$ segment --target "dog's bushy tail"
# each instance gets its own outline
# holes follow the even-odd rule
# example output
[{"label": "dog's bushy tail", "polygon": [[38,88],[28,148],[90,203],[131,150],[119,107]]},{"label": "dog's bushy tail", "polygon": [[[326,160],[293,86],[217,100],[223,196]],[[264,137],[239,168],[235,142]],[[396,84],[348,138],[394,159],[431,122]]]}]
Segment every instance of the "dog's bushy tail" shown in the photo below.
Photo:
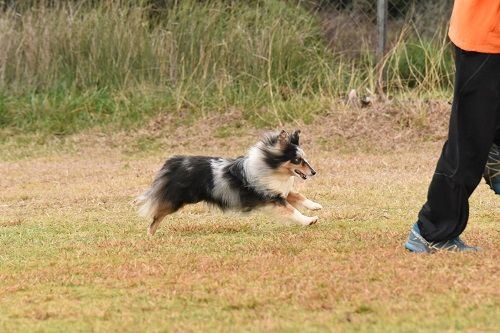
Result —
[{"label": "dog's bushy tail", "polygon": [[154,218],[157,214],[162,204],[162,193],[166,191],[167,179],[164,170],[161,170],[157,175],[150,189],[149,189],[137,197],[133,202],[138,208],[138,215],[145,217]]},{"label": "dog's bushy tail", "polygon": [[158,204],[156,199],[155,201],[155,196],[151,194],[153,194],[153,187],[135,198],[133,202],[138,208],[138,214],[143,217],[153,218],[157,210]]}]

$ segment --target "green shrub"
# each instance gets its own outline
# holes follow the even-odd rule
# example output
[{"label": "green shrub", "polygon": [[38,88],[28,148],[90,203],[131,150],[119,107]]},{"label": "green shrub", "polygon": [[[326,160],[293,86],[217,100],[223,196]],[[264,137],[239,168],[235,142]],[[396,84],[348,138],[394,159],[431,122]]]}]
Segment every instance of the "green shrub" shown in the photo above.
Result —
[{"label": "green shrub", "polygon": [[388,84],[391,91],[399,91],[417,88],[422,91],[429,92],[435,92],[450,91],[453,84],[453,80],[454,64],[451,49],[447,42],[441,43],[436,43],[432,41],[417,40],[412,42],[407,42],[396,45],[389,57],[388,64]]}]

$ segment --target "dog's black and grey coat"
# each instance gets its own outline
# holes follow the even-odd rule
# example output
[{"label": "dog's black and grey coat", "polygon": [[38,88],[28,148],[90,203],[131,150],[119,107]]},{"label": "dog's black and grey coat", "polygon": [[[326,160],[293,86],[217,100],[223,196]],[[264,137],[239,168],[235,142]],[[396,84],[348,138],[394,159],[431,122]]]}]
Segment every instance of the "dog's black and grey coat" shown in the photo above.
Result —
[{"label": "dog's black and grey coat", "polygon": [[[299,130],[290,135],[283,131],[280,133],[267,135],[256,145],[250,149],[247,155],[233,159],[205,156],[174,156],[167,160],[156,176],[150,189],[137,198],[137,203],[141,206],[139,210],[142,215],[153,218],[152,226],[166,215],[173,213],[185,205],[204,201],[225,210],[248,211],[270,204],[286,206],[286,198],[293,185],[293,175],[280,169],[284,163],[307,165],[312,176],[316,173],[303,157],[303,152],[299,147]],[[295,170],[295,175],[304,179],[308,176],[299,170]]]}]

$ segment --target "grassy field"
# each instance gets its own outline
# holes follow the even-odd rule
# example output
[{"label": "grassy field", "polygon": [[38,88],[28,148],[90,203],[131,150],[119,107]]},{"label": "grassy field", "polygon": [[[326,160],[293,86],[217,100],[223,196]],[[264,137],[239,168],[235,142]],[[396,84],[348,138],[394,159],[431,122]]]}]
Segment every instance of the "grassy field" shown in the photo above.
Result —
[{"label": "grassy field", "polygon": [[371,147],[359,137],[355,143],[343,142],[333,125],[342,119],[326,119],[320,124],[303,126],[304,148],[319,173],[314,179],[298,184],[301,191],[323,205],[318,224],[307,228],[284,224],[266,215],[224,215],[200,205],[192,206],[166,219],[154,238],[146,237],[147,221],[138,217],[130,203],[134,196],[146,188],[165,157],[174,153],[239,155],[258,137],[259,130],[234,125],[229,132],[222,124],[235,124],[239,118],[218,120],[218,128],[210,119],[185,127],[158,129],[155,137],[132,133],[102,136],[92,132],[35,148],[1,144],[0,182],[0,332],[51,332],[84,331],[107,332],[240,332],[244,331],[309,332],[497,332],[500,319],[499,264],[499,199],[482,183],[471,199],[471,222],[464,235],[466,241],[483,247],[484,251],[476,254],[441,253],[430,255],[416,255],[405,252],[402,245],[423,201],[441,143],[434,141],[401,139],[402,129],[380,130],[385,138]]},{"label": "grassy field", "polygon": [[[417,256],[402,249],[407,233],[425,199],[426,190],[445,135],[453,77],[453,61],[446,35],[447,4],[427,2],[407,14],[412,21],[390,20],[390,49],[383,61],[386,75],[383,83],[374,59],[373,20],[358,10],[317,9],[315,2],[270,0],[248,1],[57,1],[0,1],[0,264],[0,332],[452,332],[497,332],[500,319],[499,237],[500,227],[498,198],[482,183],[471,199],[471,220],[464,240],[483,247],[483,252],[471,254],[441,253]],[[250,215],[224,214],[201,205],[191,206],[168,218],[153,238],[146,236],[147,221],[138,217],[130,201],[147,187],[166,157],[175,154],[241,155],[257,139],[261,130],[283,126],[303,129],[304,147],[318,175],[298,188],[323,206],[318,224],[307,228],[287,224],[260,213]],[[356,89],[358,97],[346,103],[350,89]],[[366,96],[372,102],[364,109],[359,104]],[[385,94],[380,99],[374,93],[379,84]],[[368,7],[371,2],[355,1]]]}]

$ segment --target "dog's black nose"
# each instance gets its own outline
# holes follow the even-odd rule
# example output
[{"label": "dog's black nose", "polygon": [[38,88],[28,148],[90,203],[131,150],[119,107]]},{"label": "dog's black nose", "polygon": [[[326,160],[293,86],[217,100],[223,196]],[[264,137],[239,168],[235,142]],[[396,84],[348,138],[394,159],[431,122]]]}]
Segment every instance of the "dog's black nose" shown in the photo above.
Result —
[{"label": "dog's black nose", "polygon": [[315,170],[311,170],[311,174],[314,176],[316,173],[316,171]]}]

